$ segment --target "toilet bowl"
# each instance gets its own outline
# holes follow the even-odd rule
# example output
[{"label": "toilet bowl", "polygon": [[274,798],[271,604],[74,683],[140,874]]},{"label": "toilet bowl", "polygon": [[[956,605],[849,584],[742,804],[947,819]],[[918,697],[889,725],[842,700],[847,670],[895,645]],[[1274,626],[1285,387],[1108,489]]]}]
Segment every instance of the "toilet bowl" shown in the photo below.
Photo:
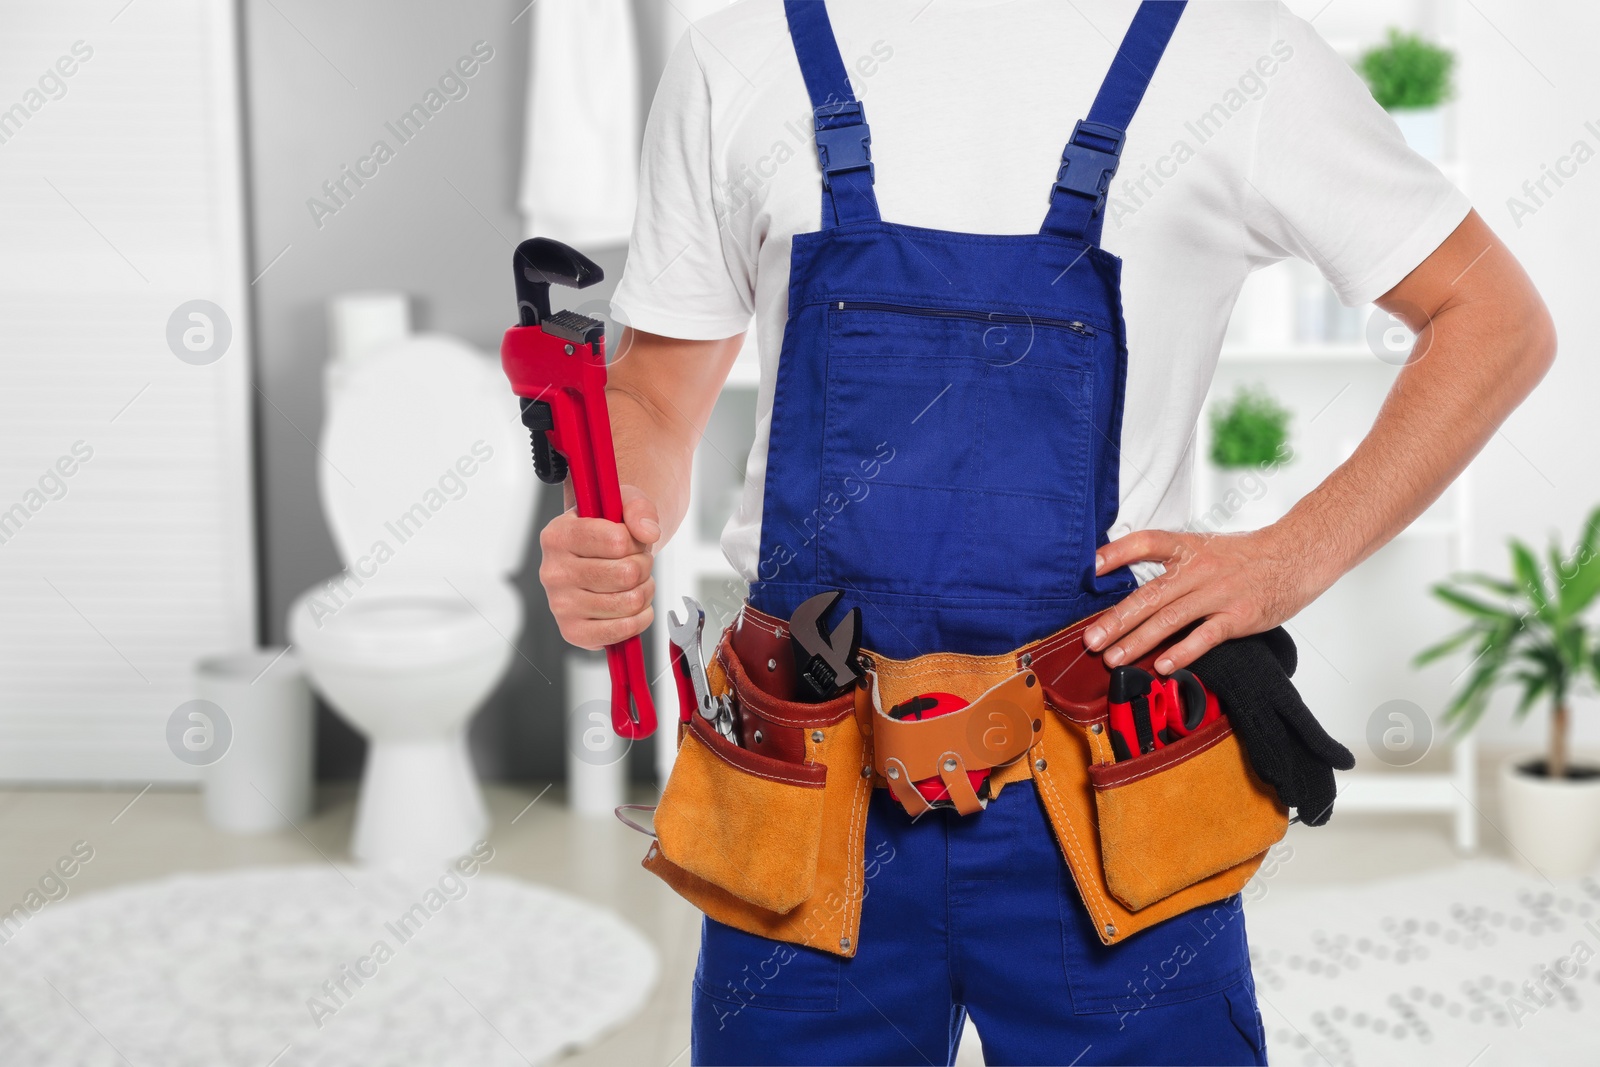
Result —
[{"label": "toilet bowl", "polygon": [[288,631],[316,689],[369,743],[351,845],[354,858],[371,863],[428,863],[460,855],[485,835],[488,820],[465,740],[470,717],[503,676],[513,656],[523,617],[521,599],[507,577],[519,567],[528,539],[536,488],[516,402],[491,359],[448,337],[424,335],[389,342],[359,356],[331,362],[326,375],[326,414],[319,446],[319,487],[323,510],[346,569],[302,593],[289,612]]}]

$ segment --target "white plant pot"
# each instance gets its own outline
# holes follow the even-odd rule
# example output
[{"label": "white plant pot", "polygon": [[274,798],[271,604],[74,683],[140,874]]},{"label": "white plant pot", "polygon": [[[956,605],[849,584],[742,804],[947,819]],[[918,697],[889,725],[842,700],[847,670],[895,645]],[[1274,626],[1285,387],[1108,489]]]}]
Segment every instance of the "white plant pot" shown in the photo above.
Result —
[{"label": "white plant pot", "polygon": [[1600,778],[1581,780],[1553,780],[1522,774],[1517,767],[1535,758],[1526,754],[1506,760],[1500,771],[1502,826],[1518,862],[1549,878],[1571,877],[1588,872],[1600,857]]},{"label": "white plant pot", "polygon": [[1442,107],[1428,108],[1399,109],[1388,112],[1398,126],[1408,146],[1424,158],[1437,162],[1444,158],[1444,120]]}]

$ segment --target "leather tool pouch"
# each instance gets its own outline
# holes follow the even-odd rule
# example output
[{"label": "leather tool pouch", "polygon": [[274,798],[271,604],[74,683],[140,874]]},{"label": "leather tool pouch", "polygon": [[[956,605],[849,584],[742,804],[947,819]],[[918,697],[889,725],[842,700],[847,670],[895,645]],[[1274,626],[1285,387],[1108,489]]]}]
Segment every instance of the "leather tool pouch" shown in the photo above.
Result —
[{"label": "leather tool pouch", "polygon": [[1157,751],[1127,761],[1089,766],[1088,775],[1094,789],[1103,864],[1109,893],[1130,909],[1139,910],[1210,876],[1243,864],[1272,847],[1285,833],[1286,819],[1273,794],[1256,782],[1229,724],[1224,718]]},{"label": "leather tool pouch", "polygon": [[822,826],[823,792],[828,768],[816,763],[784,763],[733,745],[696,714],[689,723],[654,820],[661,850],[679,867],[753,905],[774,912],[787,912],[809,897],[814,889]]},{"label": "leather tool pouch", "polygon": [[887,781],[891,793],[913,818],[932,809],[929,803],[913,783],[934,777],[942,781],[956,810],[963,815],[974,815],[987,805],[975,792],[967,771],[1002,767],[1024,756],[1041,732],[1046,711],[1042,690],[1034,673],[1024,670],[996,684],[959,711],[926,720],[896,720],[883,712],[876,671],[869,673],[873,710],[873,769]]},{"label": "leather tool pouch", "polygon": [[850,956],[855,953],[864,880],[865,823],[872,786],[862,725],[868,721],[866,705],[852,693],[823,704],[805,704],[777,698],[755,684],[745,664],[765,673],[768,662],[792,663],[788,639],[772,624],[746,611],[723,639],[706,673],[715,695],[732,691],[739,706],[745,749],[729,743],[697,717],[681,730],[678,756],[654,817],[657,838],[642,864],[711,918],[745,932]]},{"label": "leather tool pouch", "polygon": [[[1225,718],[1155,752],[1117,763],[1109,743],[1107,696],[1108,674],[1097,656],[1086,651],[1081,639],[1089,619],[1027,648],[1018,656],[1037,672],[1054,713],[1046,717],[1033,776],[1072,875],[1103,942],[1111,945],[1174,915],[1224,899],[1240,891],[1287,828],[1287,813],[1273,791],[1257,778]],[[1159,648],[1136,663],[1151,671]]]}]

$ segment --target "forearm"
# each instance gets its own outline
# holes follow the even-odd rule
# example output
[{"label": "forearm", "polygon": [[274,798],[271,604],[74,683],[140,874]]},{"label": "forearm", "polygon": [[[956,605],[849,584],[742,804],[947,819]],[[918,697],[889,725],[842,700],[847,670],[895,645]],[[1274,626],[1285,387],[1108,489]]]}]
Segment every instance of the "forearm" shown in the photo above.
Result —
[{"label": "forearm", "polygon": [[635,487],[656,504],[665,542],[680,525],[688,509],[695,440],[685,420],[669,418],[650,398],[632,391],[626,385],[608,384],[607,395],[620,482]]},{"label": "forearm", "polygon": [[688,508],[694,454],[722,384],[742,344],[742,336],[716,341],[684,341],[628,330],[624,334],[608,380],[607,399],[621,484],[634,486],[656,505],[664,539],[669,538],[683,521]]},{"label": "forearm", "polygon": [[1102,652],[1108,666],[1134,660],[1176,634],[1180,638],[1155,664],[1160,673],[1186,666],[1221,641],[1266,630],[1291,618],[1349,570],[1404,528],[1440,495],[1545,373],[1555,353],[1554,329],[1547,310],[1517,262],[1476,214],[1470,214],[1442,246],[1379,302],[1419,334],[1412,358],[1400,373],[1374,425],[1353,455],[1279,521],[1255,532],[1225,535],[1138,530],[1106,545],[1096,556],[1099,574],[1143,559],[1161,563],[1165,571],[1109,611],[1086,634],[1086,645]]},{"label": "forearm", "polygon": [[[1542,302],[1507,250],[1494,240],[1479,261],[1459,264],[1468,271],[1434,309],[1426,310],[1409,301],[1399,288],[1382,302],[1419,332],[1412,358],[1402,369],[1373,426],[1351,457],[1291,510],[1279,525],[1285,538],[1320,574],[1323,589],[1379,548],[1417,518],[1461,472],[1548,370],[1555,352],[1554,330]],[[1485,246],[1467,243],[1459,256]],[[1464,284],[1478,270],[1483,277]]]}]

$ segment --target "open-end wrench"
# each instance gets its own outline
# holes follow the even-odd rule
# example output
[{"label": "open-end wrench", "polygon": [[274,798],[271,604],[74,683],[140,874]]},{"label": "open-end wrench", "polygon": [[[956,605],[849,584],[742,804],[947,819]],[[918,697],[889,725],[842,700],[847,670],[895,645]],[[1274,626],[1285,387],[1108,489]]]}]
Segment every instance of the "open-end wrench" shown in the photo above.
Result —
[{"label": "open-end wrench", "polygon": [[[684,596],[685,617],[681,622],[675,613],[668,612],[668,627],[669,639],[674,649],[674,665],[680,679],[680,701],[686,696],[692,699],[695,712],[708,721],[721,736],[735,745],[739,744],[735,713],[731,696],[713,697],[705,670],[702,648],[704,611],[693,597]],[[687,693],[681,683],[686,677],[688,684]],[[681,721],[688,721],[685,713]]]},{"label": "open-end wrench", "polygon": [[841,591],[831,590],[809,598],[796,609],[790,621],[790,630],[796,659],[801,700],[816,703],[831,699],[861,679],[859,660],[861,633],[861,608],[853,607],[830,634],[825,632],[822,620],[843,595]]},{"label": "open-end wrench", "polygon": [[704,611],[695,599],[685,595],[684,600],[685,617],[681,622],[675,612],[667,612],[669,638],[690,684],[695,711],[703,718],[713,721],[717,716],[717,710],[705,671],[702,649],[702,636],[704,624]]}]

